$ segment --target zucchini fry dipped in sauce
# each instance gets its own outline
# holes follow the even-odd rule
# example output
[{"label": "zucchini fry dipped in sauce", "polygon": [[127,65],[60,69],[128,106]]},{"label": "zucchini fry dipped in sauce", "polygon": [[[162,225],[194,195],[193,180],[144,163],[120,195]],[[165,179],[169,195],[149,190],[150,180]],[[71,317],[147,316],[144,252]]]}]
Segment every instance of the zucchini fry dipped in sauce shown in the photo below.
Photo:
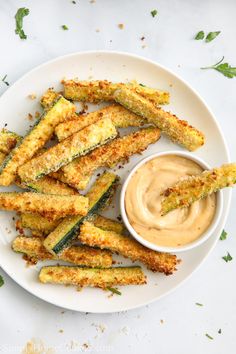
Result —
[{"label": "zucchini fry dipped in sauce", "polygon": [[36,262],[40,260],[60,260],[72,263],[76,265],[86,266],[93,267],[111,267],[112,263],[112,257],[110,252],[89,247],[83,246],[72,246],[64,250],[59,256],[53,255],[46,250],[41,239],[36,237],[30,237],[20,236],[16,237],[12,244],[12,248],[15,252],[24,253],[27,257],[32,259]]},{"label": "zucchini fry dipped in sauce", "polygon": [[[44,236],[49,234],[51,232],[61,223],[62,219],[52,220],[48,220],[48,219],[36,214],[32,214],[22,213],[20,216],[21,226],[24,228],[28,228],[35,232],[37,231],[42,233]],[[124,230],[124,225],[121,223],[111,219],[104,217],[100,215],[94,215],[93,220],[93,224],[98,227],[104,230],[115,231],[113,232],[122,233]]]},{"label": "zucchini fry dipped in sauce", "polygon": [[115,139],[107,144],[97,148],[87,155],[80,158],[76,159],[62,169],[63,175],[57,177],[77,189],[85,189],[87,186],[93,173],[100,167],[105,167],[112,168],[120,162],[127,161],[130,156],[140,153],[146,149],[151,144],[155,143],[160,137],[160,131],[158,128],[148,127],[150,128],[145,128],[120,138]]},{"label": "zucchini fry dipped in sauce", "polygon": [[22,138],[19,135],[4,128],[0,131],[0,152],[6,155],[13,149]]},{"label": "zucchini fry dipped in sauce", "polygon": [[100,120],[67,138],[58,144],[50,148],[40,155],[34,158],[19,168],[18,173],[22,181],[27,183],[29,181],[36,180],[49,173],[57,170],[70,162],[75,158],[86,154],[98,146],[105,144],[109,140],[115,137],[118,134],[110,119],[106,118]]},{"label": "zucchini fry dipped in sauce", "polygon": [[146,284],[146,277],[143,272],[141,268],[137,266],[132,267],[128,267],[100,268],[92,268],[69,266],[47,266],[40,269],[39,278],[40,282],[44,283],[48,283],[70,285],[75,285],[81,287],[89,286],[90,287],[96,287],[106,289],[113,286],[122,285],[137,285]]},{"label": "zucchini fry dipped in sauce", "polygon": [[65,80],[61,82],[64,86],[64,96],[70,100],[90,102],[93,103],[97,103],[101,101],[114,101],[114,92],[118,89],[125,87],[129,88],[132,92],[137,93],[149,100],[156,105],[169,103],[169,93],[161,90],[150,88],[146,86],[138,84],[135,80],[126,84],[124,83],[113,83],[106,80],[94,81],[85,81]]},{"label": "zucchini fry dipped in sauce", "polygon": [[91,222],[85,222],[80,229],[80,233],[78,237],[81,243],[90,246],[94,247],[98,247],[102,249],[108,249],[129,258],[134,261],[139,261],[145,264],[148,268],[154,272],[162,272],[167,275],[172,274],[176,270],[176,266],[179,261],[177,260],[176,256],[171,254],[158,252],[149,249],[141,245],[137,241],[130,237],[115,233],[115,232],[100,230],[102,229],[95,227]]},{"label": "zucchini fry dipped in sauce", "polygon": [[145,119],[131,112],[122,106],[117,104],[114,104],[101,109],[94,112],[89,113],[85,115],[78,115],[75,119],[64,122],[58,125],[55,129],[55,133],[59,141],[61,141],[69,136],[91,124],[95,123],[97,121],[102,118],[110,118],[116,128],[126,128],[130,126],[134,127],[138,127],[142,126],[147,123]]},{"label": "zucchini fry dipped in sauce", "polygon": [[21,166],[27,161],[31,159],[39,149],[43,147],[46,142],[50,139],[53,133],[55,128],[58,124],[62,122],[75,111],[75,106],[60,95],[59,98],[54,102],[49,110],[45,112],[28,133],[16,146],[10,153],[3,162],[0,169],[0,185],[8,186],[14,181],[17,173],[17,169]]},{"label": "zucchini fry dipped in sauce", "polygon": [[76,236],[79,230],[81,225],[85,219],[90,218],[96,213],[100,211],[108,205],[114,193],[118,181],[118,177],[112,173],[106,172],[98,178],[90,190],[86,195],[89,200],[89,209],[86,217],[73,217],[65,218],[47,237],[44,242],[44,245],[47,250],[53,254],[59,254]]},{"label": "zucchini fry dipped in sauce", "polygon": [[36,213],[46,217],[51,220],[63,217],[70,215],[86,215],[88,210],[88,198],[78,195],[71,196],[44,194],[26,192],[22,193],[12,192],[2,192],[0,195],[0,210],[13,210],[18,212],[31,213]]},{"label": "zucchini fry dipped in sauce", "polygon": [[172,141],[177,143],[183,146],[190,151],[193,151],[200,147],[204,144],[204,135],[199,131],[195,128],[188,124],[186,121],[178,119],[176,116],[157,107],[151,102],[139,94],[133,91],[128,88],[124,87],[114,92],[114,97],[116,101],[128,109],[144,118],[146,118],[149,123],[155,125],[163,131]]},{"label": "zucchini fry dipped in sauce", "polygon": [[196,201],[205,197],[208,195],[218,191],[219,190],[226,187],[232,187],[236,182],[236,163],[232,163],[230,164],[226,164],[208,171],[205,171],[198,175],[189,177],[180,181],[174,185],[163,192],[164,198],[162,202],[162,214],[164,215],[174,209],[187,207]]}]

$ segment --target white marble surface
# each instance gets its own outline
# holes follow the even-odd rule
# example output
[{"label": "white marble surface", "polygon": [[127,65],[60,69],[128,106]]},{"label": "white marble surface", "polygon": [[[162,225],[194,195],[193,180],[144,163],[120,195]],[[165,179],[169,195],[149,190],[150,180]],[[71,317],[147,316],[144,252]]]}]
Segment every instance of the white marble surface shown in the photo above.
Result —
[{"label": "white marble surface", "polygon": [[[0,66],[0,78],[7,74],[10,85],[33,67],[48,60],[71,52],[100,49],[125,51],[141,55],[156,61],[168,67],[188,81],[209,104],[222,128],[228,143],[232,159],[236,161],[235,116],[235,103],[236,79],[228,79],[215,71],[200,71],[200,67],[217,62],[223,55],[232,65],[236,65],[236,51],[235,40],[236,34],[235,19],[236,1],[207,0],[202,2],[194,0],[134,1],[97,0],[94,4],[84,0],[77,0],[75,4],[68,0],[16,1],[2,1],[0,3],[0,41],[1,45]],[[48,304],[30,295],[16,284],[0,269],[0,274],[4,277],[5,283],[0,289],[0,353],[21,353],[27,342],[34,337],[40,340],[44,350],[39,353],[99,352],[118,353],[131,353],[190,354],[206,353],[210,354],[235,353],[236,347],[235,331],[236,323],[236,295],[235,276],[236,248],[234,207],[236,207],[236,195],[234,191],[231,210],[225,227],[228,233],[228,239],[219,243],[201,268],[183,285],[172,294],[149,306],[128,312],[104,315],[96,315],[66,311]],[[26,41],[22,41],[14,34],[14,16],[18,8],[24,6],[30,8],[30,15],[24,19],[24,28],[28,37]],[[201,29],[207,31],[222,30],[221,35],[214,41],[208,44],[193,40],[193,36]],[[226,263],[221,258],[228,250],[234,258],[232,262]],[[4,83],[0,82],[0,95],[8,88]],[[156,8],[159,14],[152,19],[150,11]],[[64,24],[70,28],[65,32],[59,27]],[[118,28],[119,22],[124,24],[124,30]],[[206,333],[210,334],[214,339],[207,339]],[[196,306],[196,302],[203,303],[202,307]],[[144,35],[146,40],[139,40]],[[218,334],[220,327],[222,332]]]}]

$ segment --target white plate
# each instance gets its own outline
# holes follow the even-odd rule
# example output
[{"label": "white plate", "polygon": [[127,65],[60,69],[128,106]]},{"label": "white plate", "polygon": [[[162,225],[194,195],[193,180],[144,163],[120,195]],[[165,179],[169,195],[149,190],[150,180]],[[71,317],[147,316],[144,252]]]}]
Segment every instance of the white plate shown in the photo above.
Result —
[{"label": "white plate", "polygon": [[[33,93],[39,98],[47,88],[53,86],[57,89],[61,89],[59,82],[63,77],[70,78],[78,77],[83,80],[88,79],[105,79],[116,81],[136,80],[140,83],[170,91],[171,97],[171,103],[167,108],[204,132],[206,137],[206,145],[194,153],[212,166],[216,166],[229,161],[229,154],[221,131],[212,113],[196,92],[189,87],[186,83],[171,72],[163,67],[151,61],[129,54],[113,52],[86,52],[65,56],[49,62],[34,69],[10,87],[0,100],[1,126],[7,123],[9,129],[24,134],[30,122],[26,119],[28,113],[40,109],[38,100],[30,100],[27,96]],[[162,297],[174,289],[190,276],[203,261],[213,248],[218,239],[224,225],[228,212],[231,193],[229,189],[223,192],[224,201],[223,214],[219,226],[212,236],[203,244],[196,249],[179,254],[182,262],[175,274],[167,277],[161,274],[152,273],[143,268],[148,278],[148,284],[143,286],[121,287],[122,296],[114,296],[108,299],[108,293],[97,289],[85,289],[78,293],[74,287],[69,287],[40,284],[37,279],[39,269],[41,264],[27,268],[21,256],[11,251],[11,242],[16,235],[11,213],[0,212],[0,265],[15,281],[29,292],[50,303],[72,310],[99,313],[104,313],[127,310],[145,305]],[[150,147],[143,155],[148,157],[151,153],[176,149],[181,149],[166,139],[162,137],[160,141]],[[124,169],[118,169],[117,173],[123,178],[127,175],[128,170],[136,164],[142,157],[134,156]],[[117,198],[116,203],[116,210],[109,216],[114,216],[119,214]],[[124,260],[124,265],[128,262]]]}]

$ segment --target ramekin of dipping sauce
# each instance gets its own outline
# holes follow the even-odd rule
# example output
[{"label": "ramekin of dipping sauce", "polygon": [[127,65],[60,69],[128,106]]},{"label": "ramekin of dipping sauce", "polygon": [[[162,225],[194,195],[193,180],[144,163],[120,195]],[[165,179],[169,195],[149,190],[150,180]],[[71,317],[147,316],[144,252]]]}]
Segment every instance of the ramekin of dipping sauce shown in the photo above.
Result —
[{"label": "ramekin of dipping sauce", "polygon": [[157,251],[168,252],[178,252],[192,249],[208,239],[213,233],[219,221],[222,211],[223,200],[221,191],[212,194],[200,200],[195,202],[189,207],[174,210],[163,216],[161,214],[161,202],[163,198],[162,192],[180,180],[189,176],[197,175],[210,168],[203,160],[186,152],[176,151],[159,153],[154,154],[144,159],[135,166],[128,176],[122,187],[120,203],[122,218],[128,230],[135,239],[147,247]]}]

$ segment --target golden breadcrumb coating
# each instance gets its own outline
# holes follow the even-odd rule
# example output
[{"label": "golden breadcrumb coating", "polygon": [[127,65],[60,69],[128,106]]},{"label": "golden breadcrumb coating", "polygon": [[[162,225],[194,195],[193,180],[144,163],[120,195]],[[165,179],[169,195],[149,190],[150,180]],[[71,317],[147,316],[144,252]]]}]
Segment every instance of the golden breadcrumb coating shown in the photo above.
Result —
[{"label": "golden breadcrumb coating", "polygon": [[181,120],[171,113],[167,112],[162,109],[157,107],[150,101],[146,99],[140,95],[134,92],[127,88],[123,88],[115,91],[114,96],[115,100],[122,105],[133,112],[147,119],[148,122],[155,125],[163,131],[172,141],[177,143],[183,146],[188,150],[193,151],[200,147],[204,144],[204,137],[203,133],[198,130],[190,125],[189,125],[187,121]]},{"label": "golden breadcrumb coating", "polygon": [[47,194],[43,194],[26,192],[22,193],[12,192],[2,192],[0,195],[0,210],[13,210],[18,212],[29,213],[36,213],[46,217],[53,220],[53,219],[60,218],[71,215],[86,215],[88,210],[88,198],[79,195],[77,196],[64,196]]},{"label": "golden breadcrumb coating", "polygon": [[85,115],[78,115],[74,120],[70,120],[62,123],[58,125],[55,129],[55,133],[59,141],[61,141],[71,135],[89,125],[95,123],[98,119],[105,118],[110,118],[112,121],[115,127],[120,128],[126,128],[130,126],[137,127],[142,126],[147,123],[145,119],[135,114],[118,104],[114,104],[109,106],[108,106],[97,111],[92,112]]},{"label": "golden breadcrumb coating", "polygon": [[78,189],[85,189],[87,186],[94,171],[100,167],[107,167],[111,168],[120,162],[128,161],[128,158],[134,154],[140,153],[146,149],[148,145],[156,142],[160,137],[160,130],[157,128],[150,127],[148,128],[144,128],[138,131],[132,133],[121,138],[118,138],[102,146],[97,148],[90,153],[80,158],[76,159],[62,169],[63,173],[62,179],[70,185]]},{"label": "golden breadcrumb coating", "polygon": [[102,230],[96,227],[90,222],[84,222],[80,229],[80,233],[78,237],[81,243],[94,247],[98,247],[102,249],[108,249],[129,258],[134,261],[139,261],[143,263],[151,270],[165,273],[167,275],[172,274],[176,270],[176,266],[178,263],[177,257],[171,254],[158,252],[151,250],[143,246],[135,240],[133,238],[115,233],[116,232]]},{"label": "golden breadcrumb coating", "polygon": [[69,285],[76,285],[82,287],[88,286],[93,287],[97,287],[105,289],[109,287],[120,285],[137,285],[146,284],[146,277],[140,267],[118,267],[103,269],[99,268],[95,268],[60,266],[49,266],[41,268],[39,275],[39,280],[43,283],[49,283]]},{"label": "golden breadcrumb coating", "polygon": [[174,209],[179,208],[187,207],[196,201],[205,197],[210,194],[219,190],[223,188],[233,186],[236,182],[236,163],[229,164],[225,164],[218,168],[215,168],[209,171],[205,171],[198,175],[185,178],[163,192],[164,198],[162,202],[162,214],[164,215]]},{"label": "golden breadcrumb coating", "polygon": [[127,87],[131,90],[141,95],[152,102],[156,105],[169,103],[169,93],[164,91],[147,87],[139,84],[135,81],[130,82],[126,84],[124,83],[113,83],[106,80],[94,81],[85,81],[67,80],[62,81],[64,88],[64,96],[69,99],[77,101],[82,101],[94,103],[97,103],[101,101],[114,101],[114,92],[118,89],[125,87]]},{"label": "golden breadcrumb coating", "polygon": [[34,258],[36,260],[60,260],[72,263],[76,265],[80,265],[92,267],[110,267],[112,264],[112,257],[110,251],[100,250],[85,246],[72,246],[64,250],[59,256],[53,255],[46,250],[41,239],[36,237],[31,237],[19,236],[13,241],[12,245],[12,249],[16,252],[23,253],[30,257]]}]

